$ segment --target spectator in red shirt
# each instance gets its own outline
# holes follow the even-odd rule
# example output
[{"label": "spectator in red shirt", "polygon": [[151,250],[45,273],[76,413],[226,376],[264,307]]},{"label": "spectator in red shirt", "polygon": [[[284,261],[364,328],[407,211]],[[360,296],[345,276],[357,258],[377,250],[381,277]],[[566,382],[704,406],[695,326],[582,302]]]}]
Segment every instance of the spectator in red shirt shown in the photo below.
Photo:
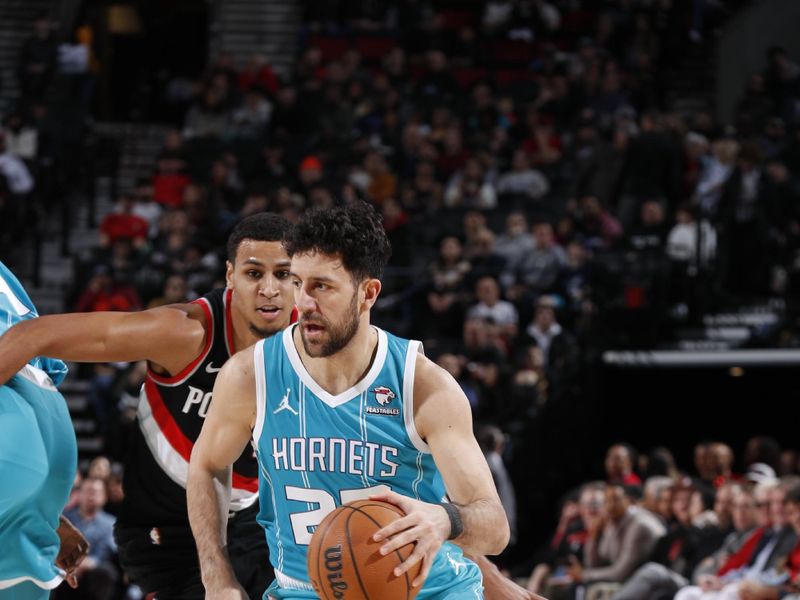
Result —
[{"label": "spectator in red shirt", "polygon": [[641,480],[633,471],[634,458],[632,449],[628,446],[624,444],[616,444],[611,446],[607,452],[605,460],[605,468],[608,482],[613,484],[630,485],[641,485]]},{"label": "spectator in red shirt", "polygon": [[114,211],[106,215],[100,225],[100,246],[105,247],[112,246],[119,238],[126,238],[131,239],[135,247],[139,247],[147,240],[149,225],[147,221],[134,213],[134,198],[129,194],[123,194],[119,199],[118,205]]},{"label": "spectator in red shirt", "polygon": [[182,161],[170,155],[166,155],[159,159],[157,166],[157,172],[153,178],[153,196],[156,202],[170,208],[179,208],[182,204],[184,188],[190,183],[190,178],[181,172]]},{"label": "spectator in red shirt", "polygon": [[115,282],[112,277],[110,268],[106,265],[99,265],[95,267],[93,275],[86,288],[80,296],[75,308],[76,312],[115,311],[132,311],[141,309],[141,302],[135,288],[127,284]]},{"label": "spectator in red shirt", "polygon": [[280,83],[278,78],[273,69],[264,56],[255,52],[250,57],[246,68],[239,74],[239,86],[241,91],[245,92],[255,87],[263,89],[271,95],[276,94],[280,88]]}]

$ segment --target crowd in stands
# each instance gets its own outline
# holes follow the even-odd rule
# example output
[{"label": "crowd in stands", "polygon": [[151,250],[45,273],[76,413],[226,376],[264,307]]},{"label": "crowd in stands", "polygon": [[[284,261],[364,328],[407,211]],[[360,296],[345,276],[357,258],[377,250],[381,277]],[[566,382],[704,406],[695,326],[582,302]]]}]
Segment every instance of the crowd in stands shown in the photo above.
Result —
[{"label": "crowd in stands", "polygon": [[[709,112],[681,115],[666,110],[663,68],[688,39],[687,17],[668,1],[494,0],[451,10],[426,0],[397,3],[310,2],[300,51],[291,72],[279,76],[261,55],[240,66],[223,53],[194,86],[182,118],[166,136],[153,173],[120,193],[114,210],[101,218],[97,248],[76,259],[76,284],[69,296],[70,310],[134,310],[193,299],[224,282],[224,241],[238,219],[266,209],[295,220],[306,208],[365,201],[379,209],[394,250],[374,319],[394,333],[423,340],[428,353],[461,384],[479,424],[491,423],[482,440],[511,517],[514,486],[503,463],[526,460],[513,453],[544,406],[581,393],[581,371],[605,345],[650,346],[669,337],[672,321],[698,317],[704,309],[797,296],[800,262],[800,66],[779,46],[772,49],[741,95],[732,123],[721,123]],[[745,572],[766,544],[791,550],[800,499],[790,481],[762,482],[754,488],[726,472],[711,474],[700,460],[695,479],[679,476],[666,451],[649,456],[664,473],[632,468],[630,450],[616,446],[607,462],[609,481],[589,484],[565,500],[552,546],[533,571],[530,585],[550,597],[571,597],[577,584],[622,583],[593,592],[621,599],[695,593],[688,583],[704,589],[737,583],[782,591],[788,579],[749,578]],[[47,185],[47,111],[37,67],[26,76],[31,110],[5,116],[0,149],[0,236],[19,236],[14,219],[31,190]],[[145,364],[92,366],[90,400],[111,459],[121,460],[146,368]],[[88,522],[100,540],[109,519],[96,517],[100,493],[91,475],[82,485],[78,522]],[[121,585],[100,541],[98,556],[90,563],[99,587]],[[627,327],[624,311],[648,311],[648,328]],[[763,343],[797,347],[798,337],[786,329]],[[777,565],[765,560],[755,564],[764,575]],[[37,52],[24,59],[35,65]]]},{"label": "crowd in stands", "polygon": [[528,589],[552,600],[582,597],[591,600],[772,600],[780,598],[800,599],[800,478],[797,451],[781,451],[776,441],[767,437],[755,437],[748,441],[742,463],[745,472],[736,474],[732,449],[721,442],[706,442],[696,445],[691,475],[678,469],[668,449],[661,447],[638,459],[634,449],[619,443],[607,449],[604,480],[591,481],[563,497],[558,525],[549,543],[540,550],[527,583]]}]

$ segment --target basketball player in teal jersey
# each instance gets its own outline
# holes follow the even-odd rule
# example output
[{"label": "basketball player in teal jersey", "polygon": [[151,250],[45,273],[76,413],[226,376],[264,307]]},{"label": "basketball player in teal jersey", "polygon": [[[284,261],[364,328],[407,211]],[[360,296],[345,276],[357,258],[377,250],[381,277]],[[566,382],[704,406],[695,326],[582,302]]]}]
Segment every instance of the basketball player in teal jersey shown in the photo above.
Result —
[{"label": "basketball player in teal jersey", "polygon": [[[0,600],[44,600],[65,576],[73,588],[76,584],[73,572],[88,550],[86,540],[61,514],[73,484],[77,465],[77,445],[66,402],[56,388],[67,373],[66,365],[60,361],[42,357],[31,357],[30,361],[20,366],[5,385],[0,386]],[[36,309],[21,284],[6,266],[0,261],[0,337],[15,323],[37,318]]]},{"label": "basketball player in teal jersey", "polygon": [[384,554],[412,541],[417,548],[397,570],[399,576],[416,563],[422,562],[422,574],[414,580],[421,600],[453,600],[483,598],[481,578],[477,565],[463,555],[499,554],[508,542],[509,528],[488,467],[473,435],[469,403],[454,380],[421,353],[419,342],[401,339],[370,325],[370,311],[381,290],[380,276],[391,250],[377,214],[366,203],[306,214],[291,232],[285,244],[291,257],[299,324],[230,358],[217,379],[212,406],[192,454],[187,492],[190,519],[198,548],[208,598],[244,598],[226,557],[223,525],[231,464],[251,439],[259,458],[260,521],[265,528],[276,578],[264,598],[316,598],[306,571],[306,551],[315,527],[336,506],[363,497],[395,502],[407,515],[378,534]]},{"label": "basketball player in teal jersey", "polygon": [[[0,383],[9,378],[34,356],[43,355],[75,361],[148,361],[148,371],[138,407],[138,418],[125,459],[124,498],[114,529],[121,562],[128,576],[146,592],[163,599],[201,600],[204,596],[195,544],[188,522],[185,487],[190,454],[212,400],[213,384],[223,363],[234,353],[288,326],[293,310],[293,290],[289,273],[289,259],[281,243],[289,222],[275,214],[261,213],[240,221],[228,238],[227,288],[212,291],[193,302],[162,307],[135,313],[103,312],[46,316],[14,326],[0,340]],[[256,521],[258,468],[251,449],[238,457],[233,468],[232,515],[228,522],[233,566],[243,586],[259,597],[272,578],[263,531]],[[0,543],[0,565],[7,554]]]}]

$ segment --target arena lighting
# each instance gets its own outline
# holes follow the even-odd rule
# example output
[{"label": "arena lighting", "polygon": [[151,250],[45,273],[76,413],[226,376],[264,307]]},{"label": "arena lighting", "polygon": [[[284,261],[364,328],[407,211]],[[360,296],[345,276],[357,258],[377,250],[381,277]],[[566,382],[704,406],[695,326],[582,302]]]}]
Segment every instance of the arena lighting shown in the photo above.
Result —
[{"label": "arena lighting", "polygon": [[762,350],[691,351],[608,351],[602,354],[604,364],[633,368],[654,367],[664,368],[669,367],[735,367],[758,366],[793,366],[800,365],[800,349],[766,349]]}]

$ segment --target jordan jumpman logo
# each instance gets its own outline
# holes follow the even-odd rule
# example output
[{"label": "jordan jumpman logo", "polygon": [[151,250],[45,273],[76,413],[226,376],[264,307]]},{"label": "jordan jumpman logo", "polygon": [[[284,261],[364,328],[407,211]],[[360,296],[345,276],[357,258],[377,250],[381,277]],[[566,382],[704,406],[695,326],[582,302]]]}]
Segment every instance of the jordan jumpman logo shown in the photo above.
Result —
[{"label": "jordan jumpman logo", "polygon": [[273,412],[273,414],[277,414],[279,412],[284,410],[288,410],[297,417],[299,414],[295,409],[290,406],[289,401],[289,397],[291,389],[287,388],[286,393],[281,400],[280,404]]}]

